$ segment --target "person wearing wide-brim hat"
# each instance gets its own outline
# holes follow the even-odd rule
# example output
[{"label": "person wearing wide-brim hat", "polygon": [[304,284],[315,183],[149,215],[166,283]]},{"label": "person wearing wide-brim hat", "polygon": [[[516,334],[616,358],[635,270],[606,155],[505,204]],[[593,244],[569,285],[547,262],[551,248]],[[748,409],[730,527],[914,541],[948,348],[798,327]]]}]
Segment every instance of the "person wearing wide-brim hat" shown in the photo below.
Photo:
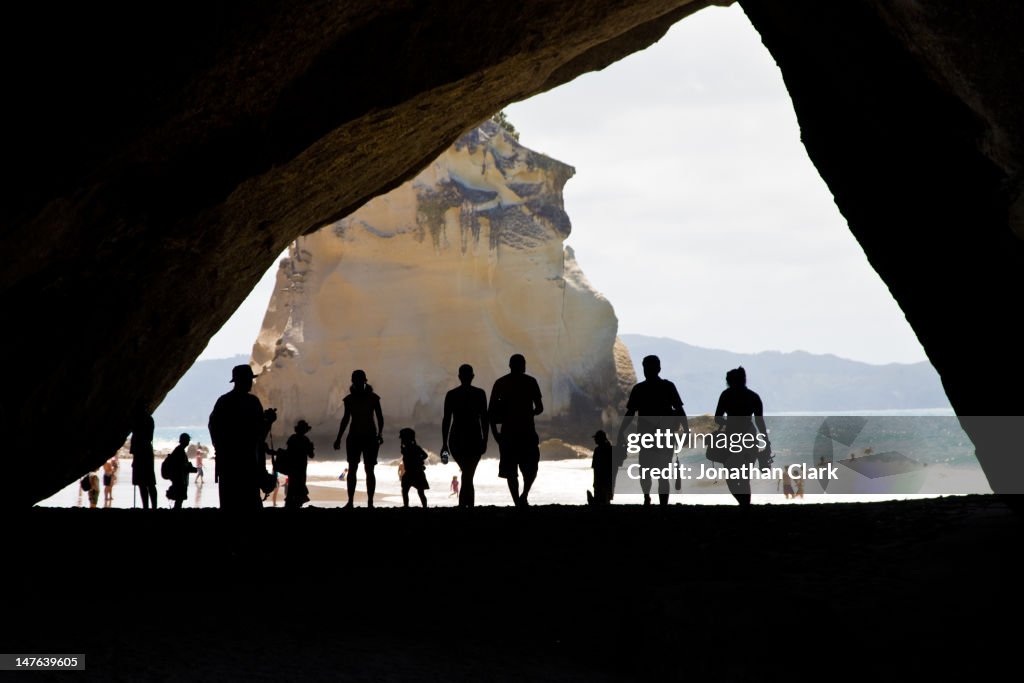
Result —
[{"label": "person wearing wide-brim hat", "polygon": [[259,399],[250,393],[255,376],[250,366],[246,364],[235,366],[232,370],[232,390],[218,398],[210,417],[208,426],[215,450],[215,477],[219,485],[220,507],[226,510],[253,510],[262,508],[262,480],[267,475],[264,449],[267,427],[263,407]]}]

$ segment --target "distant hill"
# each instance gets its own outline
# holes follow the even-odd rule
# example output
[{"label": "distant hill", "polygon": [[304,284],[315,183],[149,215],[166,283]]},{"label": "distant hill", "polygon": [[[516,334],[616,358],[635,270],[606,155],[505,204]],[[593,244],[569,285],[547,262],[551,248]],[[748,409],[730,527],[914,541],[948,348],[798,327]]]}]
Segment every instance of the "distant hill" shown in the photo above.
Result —
[{"label": "distant hill", "polygon": [[638,376],[642,377],[641,359],[653,353],[661,359],[664,377],[676,383],[689,414],[713,413],[720,393],[725,387],[725,372],[740,365],[746,369],[750,388],[759,393],[768,412],[880,410],[897,409],[948,408],[949,404],[937,373],[929,363],[874,365],[845,359],[832,355],[820,355],[799,351],[786,353],[770,351],[753,354],[746,354],[696,347],[674,339],[625,334],[619,336],[628,347]]},{"label": "distant hill", "polygon": [[[946,408],[949,404],[935,370],[929,363],[873,365],[837,357],[803,352],[766,352],[746,354],[696,347],[674,339],[625,334],[620,337],[627,346],[639,377],[642,357],[653,353],[661,358],[665,377],[676,382],[689,414],[714,412],[719,394],[725,386],[724,375],[727,370],[742,365],[747,371],[750,387],[760,394],[769,412]],[[230,389],[231,367],[248,362],[249,356],[241,355],[232,358],[197,361],[169,393],[154,415],[156,423],[163,426],[205,425],[216,399]]]},{"label": "distant hill", "polygon": [[239,355],[231,358],[198,361],[192,366],[167,395],[154,414],[154,420],[159,427],[179,426],[206,425],[214,404],[219,396],[230,390],[231,369],[236,365],[244,364],[249,361],[249,356]]}]

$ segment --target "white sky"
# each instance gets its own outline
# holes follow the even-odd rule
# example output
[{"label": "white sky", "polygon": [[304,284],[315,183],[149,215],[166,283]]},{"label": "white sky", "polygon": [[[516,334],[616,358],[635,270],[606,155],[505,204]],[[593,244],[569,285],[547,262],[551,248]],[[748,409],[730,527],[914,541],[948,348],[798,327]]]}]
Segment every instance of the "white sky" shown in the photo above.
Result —
[{"label": "white sky", "polygon": [[[577,173],[566,185],[565,206],[574,227],[569,243],[592,284],[612,301],[620,321],[620,332],[672,337],[695,345],[745,352],[806,350],[875,363],[921,361],[925,354],[890,293],[868,263],[803,148],[795,115],[778,69],[739,6],[707,8],[677,24],[662,41],[607,68],[505,109],[524,145],[575,166]],[[250,353],[272,290],[274,266],[231,320],[214,336],[201,359]]]}]

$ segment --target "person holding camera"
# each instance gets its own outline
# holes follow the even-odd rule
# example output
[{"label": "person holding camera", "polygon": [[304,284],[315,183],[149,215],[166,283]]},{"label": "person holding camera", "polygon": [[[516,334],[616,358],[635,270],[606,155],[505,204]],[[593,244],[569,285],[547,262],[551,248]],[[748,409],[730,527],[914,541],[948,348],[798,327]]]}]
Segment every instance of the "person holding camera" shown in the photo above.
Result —
[{"label": "person holding camera", "polygon": [[215,450],[216,466],[216,478],[218,483],[221,509],[234,511],[262,509],[262,487],[267,474],[265,460],[265,440],[270,428],[260,400],[250,393],[255,375],[248,364],[235,366],[232,371],[233,389],[218,399],[210,416],[208,426]]}]

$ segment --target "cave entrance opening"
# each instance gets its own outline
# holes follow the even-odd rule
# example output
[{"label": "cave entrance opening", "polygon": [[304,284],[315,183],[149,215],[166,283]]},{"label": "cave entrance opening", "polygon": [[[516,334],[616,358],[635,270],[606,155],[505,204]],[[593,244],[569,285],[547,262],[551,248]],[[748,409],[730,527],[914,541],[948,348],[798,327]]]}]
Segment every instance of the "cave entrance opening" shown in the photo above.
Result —
[{"label": "cave entrance opening", "polygon": [[[707,348],[749,353],[771,350],[829,353],[869,363],[924,361],[924,352],[897,304],[864,255],[800,141],[800,130],[780,72],[739,6],[707,8],[677,24],[660,42],[613,65],[504,110],[524,145],[572,165],[577,173],[565,186],[565,207],[574,228],[568,239],[591,283],[612,302],[619,320],[619,333],[646,350],[657,350],[659,337]],[[248,354],[259,330],[278,268],[274,266],[235,316],[212,341],[202,359]],[[666,359],[665,376],[681,372]],[[711,411],[714,405],[692,405],[695,412]]]}]

